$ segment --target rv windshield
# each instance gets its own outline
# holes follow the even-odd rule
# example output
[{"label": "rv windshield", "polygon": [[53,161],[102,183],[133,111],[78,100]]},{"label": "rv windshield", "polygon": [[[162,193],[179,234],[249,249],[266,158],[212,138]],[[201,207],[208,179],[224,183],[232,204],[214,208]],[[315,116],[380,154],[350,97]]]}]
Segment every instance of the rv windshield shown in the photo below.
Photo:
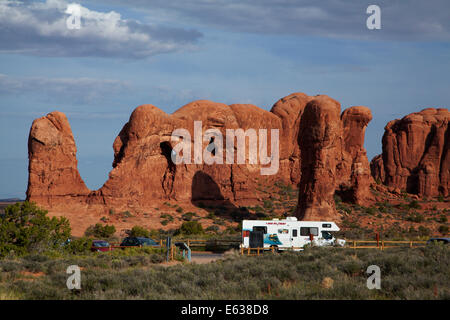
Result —
[{"label": "rv windshield", "polygon": [[333,236],[330,232],[326,231],[322,231],[322,237],[326,240],[330,240],[334,237]]}]

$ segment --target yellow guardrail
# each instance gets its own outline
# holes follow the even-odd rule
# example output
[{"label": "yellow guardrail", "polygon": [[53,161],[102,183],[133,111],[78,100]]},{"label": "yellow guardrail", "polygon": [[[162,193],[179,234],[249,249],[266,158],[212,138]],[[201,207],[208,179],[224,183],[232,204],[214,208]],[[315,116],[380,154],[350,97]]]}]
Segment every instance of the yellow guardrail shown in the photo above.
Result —
[{"label": "yellow guardrail", "polygon": [[345,248],[360,249],[370,248],[383,250],[387,248],[402,247],[406,247],[413,248],[423,246],[426,244],[426,241],[405,240],[401,241],[391,240],[382,240],[378,241],[370,240],[346,240],[346,244]]},{"label": "yellow guardrail", "polygon": [[[256,248],[249,248],[251,247],[245,248],[241,247],[240,250],[240,254],[243,255],[254,256],[258,256],[264,252],[265,251],[270,251],[273,253],[275,253],[275,247],[267,248],[260,247]],[[297,249],[301,249],[303,248],[299,248]]]},{"label": "yellow guardrail", "polygon": [[[427,241],[406,240],[402,241],[388,240],[382,240],[378,241],[372,240],[346,240],[346,245],[343,247],[337,247],[340,248],[363,249],[374,249],[383,250],[389,248],[407,247],[412,248],[421,247],[425,245]],[[273,254],[276,250],[275,247],[267,248],[261,248],[263,247],[255,248],[248,248],[240,247],[240,255],[258,256],[265,252],[271,251]],[[304,247],[290,247],[285,250],[302,250]]]}]

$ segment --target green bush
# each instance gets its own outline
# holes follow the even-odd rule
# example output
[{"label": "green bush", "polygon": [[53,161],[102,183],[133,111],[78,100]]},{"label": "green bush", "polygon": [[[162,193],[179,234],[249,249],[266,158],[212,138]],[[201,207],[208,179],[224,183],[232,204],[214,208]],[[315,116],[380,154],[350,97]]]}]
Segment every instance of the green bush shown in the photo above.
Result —
[{"label": "green bush", "polygon": [[142,227],[138,226],[135,226],[130,230],[129,235],[131,237],[144,237],[149,238],[150,236],[150,232],[146,229]]},{"label": "green bush", "polygon": [[54,248],[59,248],[70,236],[71,230],[69,221],[65,217],[53,218],[47,217],[47,211],[40,208],[33,203],[27,202],[13,204],[5,208],[5,213],[0,216],[0,256],[4,256],[12,252],[19,254],[23,254],[33,252],[39,252]]},{"label": "green bush", "polygon": [[450,228],[446,225],[440,225],[438,229],[438,230],[441,234],[445,234],[444,235],[448,233],[449,229]]},{"label": "green bush", "polygon": [[414,209],[420,209],[421,207],[418,201],[417,200],[413,200],[409,203],[408,207],[409,205],[409,208]]},{"label": "green bush", "polygon": [[271,209],[273,206],[273,205],[272,201],[268,200],[264,200],[263,203],[263,207],[267,209]]},{"label": "green bush", "polygon": [[133,217],[133,216],[129,211],[125,211],[121,213],[122,217],[126,218]]},{"label": "green bush", "polygon": [[414,222],[419,223],[424,221],[424,216],[417,212],[413,212],[408,216],[406,218],[407,221],[411,221]]},{"label": "green bush", "polygon": [[87,228],[85,232],[85,236],[90,237],[104,238],[108,238],[112,236],[116,231],[114,225],[103,225],[99,223],[96,224],[91,226]]},{"label": "green bush", "polygon": [[201,234],[204,232],[203,229],[202,225],[197,221],[187,221],[182,224],[179,230],[179,233],[185,235],[190,235]]},{"label": "green bush", "polygon": [[182,219],[186,221],[191,221],[192,219],[196,214],[192,212],[188,212],[182,215]]},{"label": "green bush", "polygon": [[419,226],[418,231],[421,236],[429,236],[431,232],[429,229],[423,226]]},{"label": "green bush", "polygon": [[85,237],[80,237],[82,238],[75,239],[66,244],[65,249],[68,253],[75,254],[81,254],[89,252],[92,246],[92,239]]},{"label": "green bush", "polygon": [[205,231],[207,232],[211,232],[216,233],[219,231],[219,227],[214,225],[207,227]]},{"label": "green bush", "polygon": [[216,217],[214,213],[212,212],[210,212],[206,217],[208,219],[212,219],[213,221]]},{"label": "green bush", "polygon": [[341,203],[342,202],[342,198],[337,194],[334,194],[334,198],[335,204]]}]

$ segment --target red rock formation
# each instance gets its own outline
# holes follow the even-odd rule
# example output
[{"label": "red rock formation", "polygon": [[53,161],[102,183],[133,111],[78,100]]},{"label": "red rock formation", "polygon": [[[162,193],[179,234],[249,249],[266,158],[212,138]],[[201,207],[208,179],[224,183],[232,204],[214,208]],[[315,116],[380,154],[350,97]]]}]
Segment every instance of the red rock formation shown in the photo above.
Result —
[{"label": "red rock formation", "polygon": [[301,164],[302,172],[300,184],[298,209],[297,214],[300,219],[305,220],[332,220],[336,218],[336,213],[334,205],[334,195],[336,183],[336,167],[337,163],[336,155],[339,148],[342,129],[340,118],[340,104],[336,101],[326,96],[318,96],[307,104],[304,110],[300,125],[299,143],[302,157]]},{"label": "red rock formation", "polygon": [[369,108],[362,106],[357,106],[346,109],[341,116],[343,131],[343,153],[342,151],[343,158],[340,163],[338,172],[341,178],[339,185],[341,191],[345,190],[346,196],[349,201],[360,204],[364,204],[368,200],[372,198],[369,188],[372,181],[370,173],[370,168],[364,145],[365,130],[368,124],[372,119],[372,115]]},{"label": "red rock formation", "polygon": [[410,193],[428,197],[435,197],[442,193],[446,198],[449,194],[449,178],[450,174],[449,161],[449,130],[448,124],[450,117],[450,112],[446,109],[438,109],[428,108],[416,113],[412,113],[399,120],[393,120],[386,125],[383,140],[383,153],[372,160],[371,165],[372,174],[374,178],[381,181],[389,187],[403,190]]},{"label": "red rock formation", "polygon": [[44,117],[34,120],[30,131],[28,143],[29,157],[29,178],[28,183],[27,198],[47,207],[51,206],[56,203],[60,203],[76,201],[84,202],[89,191],[81,178],[77,169],[76,148],[70,125],[66,117],[63,113],[55,111]]},{"label": "red rock formation", "polygon": [[298,142],[298,138],[300,127],[300,122],[305,106],[313,98],[303,93],[294,93],[281,99],[275,103],[270,112],[280,117],[282,124],[282,130],[280,134],[280,166],[281,176],[285,177],[285,183],[289,182],[295,185],[299,183],[301,178],[300,161],[300,150]]},{"label": "red rock formation", "polygon": [[376,156],[372,159],[372,160],[370,164],[371,173],[377,183],[381,183],[386,180],[385,179],[385,173],[383,159],[381,154]]},{"label": "red rock formation", "polygon": [[[368,163],[363,145],[365,127],[371,118],[370,110],[364,107],[352,107],[340,115],[340,104],[327,96],[310,97],[301,93],[295,93],[277,101],[270,112],[251,105],[238,104],[228,105],[205,100],[189,103],[170,115],[151,105],[142,105],[135,109],[113,143],[114,155],[113,168],[104,186],[96,191],[88,190],[81,179],[76,167],[75,144],[66,117],[60,113],[53,113],[34,122],[30,132],[30,176],[27,194],[28,199],[49,208],[79,203],[87,210],[93,206],[129,210],[150,208],[155,200],[173,199],[179,201],[221,200],[232,203],[250,201],[267,196],[257,191],[257,184],[264,183],[270,185],[279,180],[295,185],[301,181],[300,203],[298,215],[308,219],[336,219],[333,196],[335,189],[347,191],[353,201],[362,201],[368,195]],[[192,163],[176,165],[170,160],[174,142],[170,140],[173,129],[186,128],[191,137],[190,146],[194,149],[194,121],[202,121],[202,132],[208,129],[218,129],[225,138],[227,129],[267,129],[271,142],[270,129],[278,129],[280,137],[280,166],[277,174],[261,177],[261,164],[250,164],[248,153],[244,164],[229,164],[213,164],[195,163],[193,151],[191,157]],[[203,151],[211,141],[200,141]],[[247,151],[249,147],[247,140],[245,144]]]},{"label": "red rock formation", "polygon": [[338,216],[334,207],[334,195],[336,191],[346,200],[361,204],[372,199],[369,188],[372,181],[370,174],[369,164],[364,147],[364,140],[365,128],[372,118],[370,109],[361,106],[348,108],[340,116],[340,103],[326,96],[317,96],[307,104],[303,112],[300,125],[299,143],[301,154],[301,176],[297,214],[300,219],[307,220],[321,220],[325,219],[336,220]]}]

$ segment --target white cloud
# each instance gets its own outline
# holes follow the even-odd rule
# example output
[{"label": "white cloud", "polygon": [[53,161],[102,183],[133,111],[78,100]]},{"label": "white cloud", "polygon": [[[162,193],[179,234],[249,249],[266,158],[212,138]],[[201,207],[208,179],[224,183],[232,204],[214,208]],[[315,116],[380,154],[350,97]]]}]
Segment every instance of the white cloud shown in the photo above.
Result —
[{"label": "white cloud", "polygon": [[32,95],[43,96],[46,100],[57,101],[69,101],[79,103],[83,103],[96,102],[107,98],[116,97],[122,93],[130,91],[131,86],[128,82],[117,80],[85,78],[58,78],[36,77],[13,77],[4,74],[0,74],[0,95],[16,95],[20,94],[21,96]]},{"label": "white cloud", "polygon": [[81,6],[81,29],[67,29],[66,21],[69,16],[65,12],[69,3],[63,0],[48,0],[44,2],[26,2],[5,0],[0,2],[0,52],[6,52],[23,53],[44,56],[98,56],[132,58],[142,58],[158,54],[193,48],[197,40],[202,36],[197,30],[187,30],[140,23],[139,21],[123,19],[118,12],[97,12]]},{"label": "white cloud", "polygon": [[[378,0],[374,2],[367,0],[213,0],[150,0],[127,0],[126,6],[140,9],[152,14],[158,14],[172,20],[183,21],[192,25],[210,27],[237,32],[268,34],[308,35],[335,38],[419,41],[426,40],[450,40],[450,1],[446,0]],[[366,10],[370,4],[376,4],[381,7],[382,17],[382,29],[375,31],[367,29],[366,24],[367,15]],[[124,1],[118,0],[99,0],[105,2],[125,5]]]}]

